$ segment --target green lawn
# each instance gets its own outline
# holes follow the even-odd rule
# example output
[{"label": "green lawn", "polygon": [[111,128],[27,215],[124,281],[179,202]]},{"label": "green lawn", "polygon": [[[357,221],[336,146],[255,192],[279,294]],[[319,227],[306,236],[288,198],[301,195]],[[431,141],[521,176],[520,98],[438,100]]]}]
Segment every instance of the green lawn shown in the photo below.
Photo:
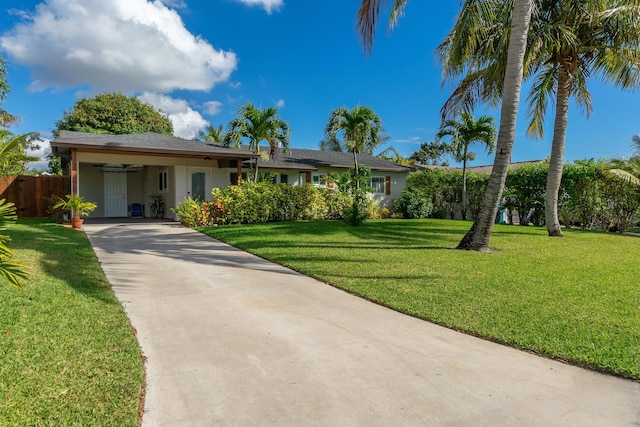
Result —
[{"label": "green lawn", "polygon": [[0,425],[5,426],[90,426],[134,426],[138,424],[139,403],[144,391],[144,378],[140,350],[126,315],[109,286],[84,233],[41,220],[21,220],[7,232],[14,240],[8,245],[17,251],[17,259],[31,266],[29,281],[23,284],[22,290],[15,290],[5,281],[0,281]]},{"label": "green lawn", "polygon": [[341,222],[304,222],[214,227],[200,230],[211,236],[396,310],[462,331],[566,361],[636,379],[640,376],[640,237],[566,229],[566,238],[549,238],[541,227],[496,226],[492,239],[493,253],[482,253],[452,250],[469,227],[469,222],[442,220],[383,220],[369,222],[359,227],[351,227]]}]

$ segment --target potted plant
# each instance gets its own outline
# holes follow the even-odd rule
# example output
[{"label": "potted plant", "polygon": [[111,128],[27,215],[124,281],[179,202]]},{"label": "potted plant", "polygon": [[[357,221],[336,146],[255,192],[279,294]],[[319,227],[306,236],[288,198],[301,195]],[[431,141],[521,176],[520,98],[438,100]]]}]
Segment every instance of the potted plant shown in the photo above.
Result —
[{"label": "potted plant", "polygon": [[61,208],[72,212],[71,224],[74,229],[81,229],[84,220],[79,216],[87,216],[98,206],[94,203],[90,202],[84,200],[84,197],[77,195],[67,195],[66,200],[62,198],[58,198],[58,202],[54,205],[54,209]]}]

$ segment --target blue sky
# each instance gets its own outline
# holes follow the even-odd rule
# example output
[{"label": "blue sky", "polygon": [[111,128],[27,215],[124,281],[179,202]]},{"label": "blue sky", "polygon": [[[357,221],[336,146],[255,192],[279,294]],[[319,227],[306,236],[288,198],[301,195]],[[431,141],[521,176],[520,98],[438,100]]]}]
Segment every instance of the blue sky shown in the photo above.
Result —
[{"label": "blue sky", "polygon": [[[36,131],[48,139],[63,111],[71,109],[76,98],[114,91],[135,95],[168,113],[179,136],[190,138],[205,125],[226,124],[245,102],[278,107],[282,118],[291,124],[293,148],[317,148],[331,109],[341,106],[369,105],[382,119],[393,146],[406,157],[419,148],[420,142],[431,141],[440,124],[439,110],[451,91],[451,84],[441,87],[441,68],[433,51],[453,25],[459,6],[459,1],[430,2],[411,1],[397,28],[387,35],[383,25],[379,29],[372,56],[364,56],[355,28],[355,15],[360,1],[328,0],[316,2],[297,0],[108,0],[3,0],[0,12],[0,50],[7,61],[11,91],[2,108],[22,117],[21,125],[11,130],[17,133]],[[593,79],[590,86],[595,110],[588,120],[572,105],[567,136],[566,160],[630,156],[631,135],[640,133],[640,99],[637,92],[624,92]],[[546,158],[550,152],[552,118],[549,114],[544,140],[526,138],[526,112],[521,109],[512,161],[522,161]],[[494,157],[479,152],[474,165],[491,164]],[[475,115],[490,114],[498,118],[498,110],[478,110]]]}]

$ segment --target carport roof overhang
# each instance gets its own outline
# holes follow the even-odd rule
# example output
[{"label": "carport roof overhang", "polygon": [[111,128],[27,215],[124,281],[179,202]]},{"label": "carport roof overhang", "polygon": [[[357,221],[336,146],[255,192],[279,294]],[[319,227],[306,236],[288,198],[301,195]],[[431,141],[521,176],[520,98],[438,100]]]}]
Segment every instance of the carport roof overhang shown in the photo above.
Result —
[{"label": "carport roof overhang", "polygon": [[204,142],[183,139],[151,133],[118,135],[102,134],[94,134],[81,132],[61,131],[59,136],[51,142],[52,154],[63,157],[69,157],[74,148],[78,151],[91,152],[112,153],[199,158],[220,159],[239,159],[243,160],[257,158],[256,154],[250,151],[238,150]]}]

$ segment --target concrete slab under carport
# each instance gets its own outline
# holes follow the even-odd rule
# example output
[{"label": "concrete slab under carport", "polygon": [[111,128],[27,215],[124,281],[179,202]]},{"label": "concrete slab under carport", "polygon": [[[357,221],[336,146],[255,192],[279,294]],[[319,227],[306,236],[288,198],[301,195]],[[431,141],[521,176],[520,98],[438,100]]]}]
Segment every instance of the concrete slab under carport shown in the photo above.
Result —
[{"label": "concrete slab under carport", "polygon": [[142,222],[116,223],[87,221],[85,229],[108,278],[132,322],[147,360],[147,392],[143,426],[277,425],[356,426],[423,425],[615,426],[640,425],[640,384],[567,365],[459,333],[389,310],[231,247],[174,223]]}]

